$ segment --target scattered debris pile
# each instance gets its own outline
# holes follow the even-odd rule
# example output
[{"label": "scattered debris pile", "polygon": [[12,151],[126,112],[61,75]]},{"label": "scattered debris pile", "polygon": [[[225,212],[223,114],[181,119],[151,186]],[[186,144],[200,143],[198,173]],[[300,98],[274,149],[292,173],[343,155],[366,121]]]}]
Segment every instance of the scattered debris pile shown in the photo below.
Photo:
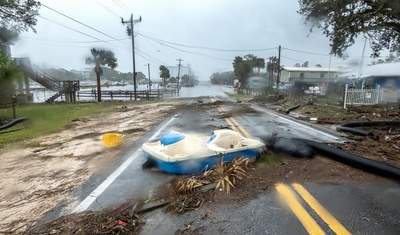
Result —
[{"label": "scattered debris pile", "polygon": [[258,103],[262,105],[264,104],[264,105],[268,103],[273,103],[284,102],[284,100],[286,100],[284,95],[280,94],[270,94],[272,95],[262,96],[264,95],[259,96],[255,96],[250,102]]},{"label": "scattered debris pile", "polygon": [[47,223],[27,229],[24,233],[32,235],[37,234],[138,234],[143,224],[137,214],[132,214],[127,210],[121,212],[119,208],[112,211],[107,210],[98,212],[84,212],[77,214],[71,214]]},{"label": "scattered debris pile", "polygon": [[394,166],[400,168],[400,124],[395,125],[389,125],[367,126],[361,128],[362,130],[371,132],[373,134],[369,136],[348,135],[347,138],[351,139],[354,141],[342,144],[331,144],[346,151],[351,153],[356,154]]},{"label": "scattered debris pile", "polygon": [[229,194],[232,188],[233,188],[237,185],[239,181],[245,178],[250,164],[255,162],[255,158],[246,158],[240,157],[234,159],[231,163],[221,162],[212,169],[204,172],[203,174],[196,176],[184,177],[178,181],[176,187],[178,194],[165,209],[165,211],[178,214],[182,214],[188,211],[193,210],[201,206],[205,200],[212,197],[212,188],[214,191],[223,191]]},{"label": "scattered debris pile", "polygon": [[85,212],[67,215],[48,223],[35,225],[27,229],[23,234],[109,234],[139,234],[143,223],[139,215],[148,211],[159,208],[166,205],[165,211],[177,214],[182,214],[188,211],[193,210],[201,206],[204,201],[209,201],[215,191],[223,191],[228,193],[236,186],[238,182],[246,177],[248,168],[251,163],[255,162],[255,158],[252,159],[240,157],[235,159],[230,163],[222,162],[211,169],[198,176],[184,177],[184,176],[175,183],[167,184],[166,187],[172,187],[176,190],[175,194],[170,192],[166,193],[165,188],[158,191],[152,196],[151,200],[135,203],[125,203],[119,206],[115,209],[107,209],[97,212]]}]

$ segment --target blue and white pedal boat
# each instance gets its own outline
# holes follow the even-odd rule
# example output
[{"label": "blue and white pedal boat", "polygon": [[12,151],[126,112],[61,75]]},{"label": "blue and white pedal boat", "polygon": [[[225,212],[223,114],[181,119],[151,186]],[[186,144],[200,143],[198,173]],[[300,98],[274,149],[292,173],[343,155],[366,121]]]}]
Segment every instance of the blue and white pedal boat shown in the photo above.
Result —
[{"label": "blue and white pedal boat", "polygon": [[176,132],[165,135],[158,142],[143,143],[142,148],[145,154],[145,158],[154,166],[165,172],[173,174],[188,174],[201,172],[210,169],[220,162],[231,162],[236,157],[255,158],[259,156],[265,145],[264,141],[254,138],[247,138],[234,131],[225,129],[215,130],[210,137],[199,137]]}]

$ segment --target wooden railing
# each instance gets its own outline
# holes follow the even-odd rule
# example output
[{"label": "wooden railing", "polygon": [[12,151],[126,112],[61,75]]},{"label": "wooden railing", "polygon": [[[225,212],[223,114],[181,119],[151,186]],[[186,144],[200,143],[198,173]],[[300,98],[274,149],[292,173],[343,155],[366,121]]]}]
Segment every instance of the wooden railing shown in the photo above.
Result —
[{"label": "wooden railing", "polygon": [[[169,94],[173,95],[177,93],[177,89],[152,89],[151,91],[145,90],[136,91],[136,95],[137,99],[144,100],[162,100],[165,95]],[[101,96],[102,100],[112,100],[110,101],[119,100],[135,100],[135,96],[134,91],[122,90],[101,90]],[[81,91],[77,92],[77,100],[97,100],[97,91],[95,88],[90,91]]]}]

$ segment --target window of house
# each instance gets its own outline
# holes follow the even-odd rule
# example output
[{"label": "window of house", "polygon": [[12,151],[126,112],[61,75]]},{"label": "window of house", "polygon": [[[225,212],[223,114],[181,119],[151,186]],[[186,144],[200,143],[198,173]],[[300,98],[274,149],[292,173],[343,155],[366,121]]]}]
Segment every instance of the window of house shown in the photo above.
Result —
[{"label": "window of house", "polygon": [[324,78],[325,76],[324,72],[323,74],[322,72],[320,75],[320,78]]},{"label": "window of house", "polygon": [[304,73],[300,73],[300,79],[304,79]]}]

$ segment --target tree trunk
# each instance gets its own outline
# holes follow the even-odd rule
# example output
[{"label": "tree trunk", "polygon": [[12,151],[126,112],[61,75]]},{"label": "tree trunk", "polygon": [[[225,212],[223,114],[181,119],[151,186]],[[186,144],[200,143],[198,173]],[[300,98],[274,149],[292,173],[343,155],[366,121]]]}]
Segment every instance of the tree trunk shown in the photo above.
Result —
[{"label": "tree trunk", "polygon": [[101,102],[101,87],[100,74],[96,73],[97,83],[97,101],[100,102]]}]

